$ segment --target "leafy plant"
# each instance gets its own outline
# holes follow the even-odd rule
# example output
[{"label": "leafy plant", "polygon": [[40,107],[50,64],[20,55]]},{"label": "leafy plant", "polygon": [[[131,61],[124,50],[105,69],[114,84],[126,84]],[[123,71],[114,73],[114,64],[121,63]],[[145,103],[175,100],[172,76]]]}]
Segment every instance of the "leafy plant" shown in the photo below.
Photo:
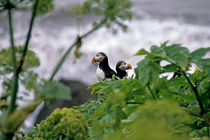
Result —
[{"label": "leafy plant", "polygon": [[32,136],[29,132],[28,137],[28,138],[25,139],[33,138],[50,139],[48,140],[54,139],[52,140],[63,139],[69,139],[82,140],[86,138],[87,138],[87,126],[88,128],[87,122],[84,116],[78,111],[73,109],[64,108],[62,109],[56,109],[51,115],[46,118],[46,120],[43,120],[38,127],[33,130],[35,130],[35,134],[33,131]]},{"label": "leafy plant", "polygon": [[[53,0],[0,0],[0,12],[7,12],[8,16],[8,20],[10,41],[10,48],[2,50],[0,58],[0,77],[3,81],[2,85],[4,91],[0,99],[1,100],[0,105],[1,112],[0,121],[0,138],[5,140],[12,139],[14,135],[17,131],[20,126],[24,121],[29,114],[35,110],[36,106],[42,102],[42,101],[54,98],[64,99],[71,99],[69,95],[69,89],[60,83],[53,80],[56,74],[67,57],[73,48],[75,47],[75,51],[74,53],[77,58],[81,57],[82,53],[78,50],[81,48],[83,39],[91,34],[95,31],[104,26],[112,23],[116,23],[125,29],[125,25],[121,24],[122,21],[131,18],[131,13],[129,10],[131,4],[128,0],[124,0],[123,3],[119,3],[118,0],[110,1],[95,1],[87,0],[84,4],[80,6],[83,12],[77,11],[75,15],[93,12],[94,11],[87,10],[87,3],[92,9],[92,7],[100,9],[103,11],[104,17],[96,22],[95,23],[93,28],[83,35],[78,35],[75,40],[69,48],[63,55],[60,60],[57,64],[48,80],[40,78],[37,73],[34,72],[32,68],[39,66],[39,61],[36,55],[33,51],[29,50],[29,44],[33,27],[36,17],[46,14],[54,10],[54,5]],[[25,43],[23,46],[16,46],[14,37],[13,28],[13,12],[18,10],[27,11],[31,11],[31,17],[30,21],[27,35]],[[26,106],[19,108],[16,103],[19,98],[18,95],[19,84],[23,84],[26,91],[25,95],[29,95],[32,90],[35,93],[36,97],[33,101]],[[102,9],[104,8],[101,4],[109,7]]]},{"label": "leafy plant", "polygon": [[[208,48],[202,48],[190,53],[188,49],[178,44],[167,45],[167,41],[159,46],[154,45],[150,48],[150,52],[143,49],[139,50],[135,55],[145,55],[145,58],[139,62],[135,71],[136,77],[134,78],[118,80],[110,79],[90,86],[93,95],[94,93],[97,98],[83,105],[79,108],[89,121],[89,134],[92,139],[122,139],[120,138],[129,139],[191,139],[188,137],[202,137],[209,136],[209,125],[210,121],[209,110],[209,99],[210,97],[208,93],[210,85],[209,77],[208,73],[209,69],[209,58],[203,58],[210,49]],[[195,63],[198,67],[194,69],[195,73],[191,74],[188,73],[190,63]],[[174,72],[174,76],[170,79],[161,75],[167,72]],[[162,66],[163,61],[166,65]]]}]

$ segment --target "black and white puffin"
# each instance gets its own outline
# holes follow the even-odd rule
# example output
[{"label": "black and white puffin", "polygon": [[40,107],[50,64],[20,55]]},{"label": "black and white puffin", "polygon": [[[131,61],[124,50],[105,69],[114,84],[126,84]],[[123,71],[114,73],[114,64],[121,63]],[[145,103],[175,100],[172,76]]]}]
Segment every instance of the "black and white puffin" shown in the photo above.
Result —
[{"label": "black and white puffin", "polygon": [[108,78],[112,78],[113,75],[116,75],[116,72],[110,68],[108,61],[108,58],[106,54],[102,52],[98,52],[92,59],[92,64],[97,63],[99,63],[98,67],[96,71],[96,75],[98,80],[101,81],[102,81]]},{"label": "black and white puffin", "polygon": [[119,61],[116,66],[117,75],[116,76],[122,79],[123,78],[127,75],[126,69],[127,70],[132,69],[131,65],[127,63],[124,61]]}]

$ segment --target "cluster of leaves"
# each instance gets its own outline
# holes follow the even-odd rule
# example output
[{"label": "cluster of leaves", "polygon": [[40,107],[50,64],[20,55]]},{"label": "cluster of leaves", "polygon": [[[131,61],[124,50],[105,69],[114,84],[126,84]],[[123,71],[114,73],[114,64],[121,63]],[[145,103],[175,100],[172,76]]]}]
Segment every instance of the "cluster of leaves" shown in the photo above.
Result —
[{"label": "cluster of leaves", "polygon": [[[131,20],[132,16],[132,11],[131,13],[130,9],[132,6],[132,4],[130,0],[91,0],[87,0],[82,4],[84,5],[78,5],[74,6],[71,10],[71,14],[75,16],[78,16],[82,14],[88,14],[92,13],[97,15],[102,16],[101,21],[100,19],[99,23],[102,21],[104,21],[107,28],[112,28],[114,32],[116,32],[115,25],[121,26],[120,27],[124,30],[128,29],[127,28],[127,26],[122,22],[126,20]],[[96,20],[94,23],[95,26],[98,22]]]},{"label": "cluster of leaves", "polygon": [[[6,48],[8,49],[2,49],[0,52],[0,78],[3,82],[2,81],[2,86],[4,93],[2,93],[1,102],[5,102],[6,103],[7,101],[8,95],[9,97],[12,91],[12,86],[13,82],[11,79],[11,75],[13,72],[13,65],[12,58],[10,57],[12,49],[10,48]],[[31,50],[28,50],[28,53],[25,59],[25,62],[22,68],[22,72],[19,77],[22,84],[24,84],[27,89],[31,90],[36,81],[38,76],[38,75],[30,69],[38,67],[40,64],[39,60],[35,53]],[[14,48],[17,53],[16,54],[17,59],[20,59],[22,53],[24,48],[23,46],[18,46]],[[7,108],[8,104],[7,102],[7,106],[3,106],[6,104],[1,104],[3,105],[1,107]]]},{"label": "cluster of leaves", "polygon": [[51,139],[55,140],[59,139],[63,139],[70,140],[68,139],[82,140],[86,138],[88,133],[88,126],[87,122],[85,118],[79,111],[69,108],[65,108],[61,109],[55,109],[53,113],[40,123],[40,125],[32,129],[31,132],[29,132],[27,137],[25,138],[29,140],[31,139],[38,138],[47,139],[51,140]]},{"label": "cluster of leaves", "polygon": [[[31,7],[36,0],[0,0],[0,10],[2,10],[3,11],[9,9],[7,8],[18,10],[30,10],[31,8]],[[54,4],[53,0],[39,0],[36,15],[43,15],[53,11],[54,9]]]},{"label": "cluster of leaves", "polygon": [[[11,55],[12,48],[8,48],[6,49],[2,49],[0,52],[0,78],[3,82],[1,83],[3,88],[4,93],[1,93],[0,104],[1,113],[2,113],[0,117],[0,125],[2,126],[2,130],[6,133],[12,133],[18,130],[19,126],[22,125],[22,124],[29,114],[34,111],[39,104],[44,100],[55,99],[71,99],[70,94],[70,89],[62,84],[56,81],[50,81],[39,78],[38,74],[31,68],[37,68],[40,64],[39,60],[37,56],[32,50],[28,50],[26,57],[25,57],[23,66],[21,72],[19,76],[19,80],[21,84],[25,89],[24,94],[18,95],[18,100],[23,100],[27,96],[31,96],[32,92],[35,92],[36,99],[27,105],[14,111],[14,112],[8,115],[9,99],[11,96],[13,81],[11,80],[11,76],[13,72],[12,59],[11,57],[7,57]],[[24,47],[20,46],[16,46],[18,47],[14,47],[14,48],[16,52],[16,58],[19,60],[23,52]]]},{"label": "cluster of leaves", "polygon": [[[113,138],[142,139],[152,139],[156,138],[161,139],[189,139],[189,137],[202,137],[209,136],[210,110],[210,98],[209,91],[210,87],[209,74],[210,68],[209,58],[203,58],[210,48],[201,48],[190,53],[188,49],[178,44],[167,45],[167,43],[163,43],[160,47],[156,46],[152,46],[149,52],[143,49],[139,50],[136,55],[145,55],[145,58],[139,62],[137,68],[135,69],[136,77],[129,79],[115,80],[115,78],[107,80],[103,82],[97,83],[91,86],[93,94],[96,94],[96,99],[79,107],[88,120],[89,122],[89,134],[92,139],[108,139]],[[189,66],[193,61],[198,67],[192,75],[188,73]],[[179,75],[169,79],[166,77],[160,75],[167,72],[179,73]],[[162,66],[162,61],[167,62],[165,66]]]},{"label": "cluster of leaves", "polygon": [[[12,139],[15,133],[26,118],[36,107],[41,101],[48,99],[52,99],[56,98],[61,99],[70,99],[69,93],[69,89],[58,82],[52,80],[54,77],[72,49],[72,48],[76,46],[75,52],[74,53],[77,58],[81,57],[82,54],[79,50],[82,44],[82,39],[86,37],[105,25],[108,27],[115,25],[120,25],[125,31],[126,27],[123,23],[123,20],[131,19],[132,13],[129,11],[131,7],[131,2],[128,0],[124,0],[120,1],[116,0],[87,0],[82,6],[78,6],[73,10],[76,15],[87,13],[93,13],[102,15],[102,19],[98,21],[94,22],[94,27],[89,31],[82,36],[78,36],[75,41],[63,55],[50,76],[49,80],[45,80],[38,77],[38,74],[30,69],[39,66],[39,61],[35,54],[28,49],[30,40],[35,18],[39,15],[43,15],[50,12],[54,11],[54,5],[53,0],[0,0],[0,13],[7,11],[8,16],[8,20],[10,40],[11,49],[1,51],[0,64],[0,72],[4,93],[0,94],[2,95],[0,99],[1,100],[0,107],[2,113],[0,117],[0,126],[2,126],[0,133],[0,137],[3,139]],[[30,10],[32,15],[30,21],[28,32],[24,47],[15,47],[14,35],[13,30],[13,12],[17,10],[25,11]],[[36,92],[36,99],[28,105],[20,108],[16,105],[16,101],[20,98],[18,93],[19,83],[24,86],[26,91],[25,94],[30,96],[31,91]],[[9,104],[8,102],[9,96],[11,99]],[[19,115],[22,117],[17,117]]]},{"label": "cluster of leaves", "polygon": [[[56,98],[61,99],[71,99],[69,95],[70,92],[69,89],[62,84],[56,81],[47,81],[43,79],[40,79],[37,73],[33,71],[32,67],[33,68],[37,68],[40,64],[39,60],[35,53],[31,50],[28,50],[27,54],[24,60],[25,61],[21,71],[21,73],[19,77],[21,84],[23,84],[26,89],[25,93],[23,93],[27,96],[30,96],[30,91],[35,91],[37,97],[45,97],[45,99],[52,99]],[[4,93],[2,96],[3,99],[6,99],[7,96],[10,96],[11,91],[13,82],[10,79],[13,72],[12,60],[11,57],[7,57],[11,54],[11,48],[6,48],[8,49],[2,49],[0,52],[0,76],[1,80],[3,80],[2,86],[4,91]],[[19,60],[23,51],[24,47],[22,46],[17,46],[19,47],[15,47],[16,54],[16,58]]]}]

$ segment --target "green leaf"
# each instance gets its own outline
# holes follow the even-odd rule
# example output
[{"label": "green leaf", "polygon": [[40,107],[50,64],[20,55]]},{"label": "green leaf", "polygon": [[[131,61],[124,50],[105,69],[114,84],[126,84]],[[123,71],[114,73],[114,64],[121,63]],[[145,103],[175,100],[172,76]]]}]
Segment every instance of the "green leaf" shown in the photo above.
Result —
[{"label": "green leaf", "polygon": [[172,64],[168,65],[167,65],[162,68],[166,71],[164,72],[176,72],[178,69],[176,65]]},{"label": "green leaf", "polygon": [[[105,27],[110,28],[116,33],[116,24],[119,28],[120,27],[124,30],[122,31],[126,31],[127,27],[124,23],[123,21],[126,20],[131,20],[132,16],[131,8],[132,4],[130,0],[90,0],[86,0],[83,4],[82,6],[75,5],[79,8],[75,8],[75,6],[72,11],[74,16],[77,17],[81,15],[82,14],[90,14],[103,15],[100,17],[102,17],[100,21],[106,21],[105,26]],[[95,20],[94,22],[96,22]]]},{"label": "green leaf", "polygon": [[149,60],[149,59],[146,59],[142,60],[142,61],[138,63],[138,67],[135,69],[136,75],[139,80],[142,84],[142,85],[146,85],[149,82],[154,82],[158,79],[159,75],[159,74],[161,70],[160,66],[156,63],[152,61]]},{"label": "green leaf", "polygon": [[209,51],[210,53],[210,47],[206,48],[201,48],[196,50],[191,53],[191,59],[194,63],[195,60],[202,59],[202,57],[204,57]]},{"label": "green leaf", "polygon": [[21,73],[22,78],[21,76],[20,78],[21,82],[25,85],[26,89],[30,90],[35,89],[37,84],[38,74],[32,71],[26,71],[28,72]]},{"label": "green leaf", "polygon": [[56,81],[49,81],[47,82],[43,85],[41,85],[38,87],[39,91],[38,90],[39,96],[42,96],[48,99],[63,99],[70,100],[71,98],[70,93],[70,89],[71,88],[67,87],[61,83]]},{"label": "green leaf", "polygon": [[[13,71],[12,57],[10,57],[11,55],[11,47],[10,47],[6,49],[2,49],[0,52],[0,75],[3,74],[1,75],[12,73]],[[39,60],[37,56],[32,50],[28,50],[27,54],[24,60],[23,69],[22,67],[22,72],[25,71],[30,68],[37,67],[40,65],[40,64]],[[17,46],[18,47],[15,47],[17,61],[18,59],[19,61],[21,57],[23,52],[24,48],[23,46]]]},{"label": "green leaf", "polygon": [[138,56],[136,55],[146,55],[150,52],[148,52],[144,49],[141,49],[134,55]]},{"label": "green leaf", "polygon": [[[37,11],[36,14],[38,16],[40,16],[48,13],[54,11],[54,4],[53,0],[39,0],[38,5]],[[30,0],[34,3],[36,1],[34,0]]]},{"label": "green leaf", "polygon": [[188,60],[190,56],[190,53],[188,49],[178,44],[174,44],[170,46],[164,48],[166,54],[168,58],[167,58],[169,61],[178,65],[181,67],[187,67],[188,65],[188,61],[190,60]]},{"label": "green leaf", "polygon": [[150,49],[152,54],[154,54],[159,56],[164,57],[164,55],[163,50],[159,47],[155,45],[153,45]]}]

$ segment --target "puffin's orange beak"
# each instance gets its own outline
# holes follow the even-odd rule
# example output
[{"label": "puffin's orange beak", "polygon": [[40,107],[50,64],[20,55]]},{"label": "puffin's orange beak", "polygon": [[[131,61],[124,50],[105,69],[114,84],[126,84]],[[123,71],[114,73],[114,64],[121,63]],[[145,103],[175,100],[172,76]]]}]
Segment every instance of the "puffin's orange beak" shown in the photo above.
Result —
[{"label": "puffin's orange beak", "polygon": [[132,67],[129,63],[128,65],[128,68],[126,69],[132,69]]},{"label": "puffin's orange beak", "polygon": [[95,57],[93,57],[92,60],[92,64],[95,64]]},{"label": "puffin's orange beak", "polygon": [[190,67],[192,67],[192,63],[189,62],[188,65]]}]

